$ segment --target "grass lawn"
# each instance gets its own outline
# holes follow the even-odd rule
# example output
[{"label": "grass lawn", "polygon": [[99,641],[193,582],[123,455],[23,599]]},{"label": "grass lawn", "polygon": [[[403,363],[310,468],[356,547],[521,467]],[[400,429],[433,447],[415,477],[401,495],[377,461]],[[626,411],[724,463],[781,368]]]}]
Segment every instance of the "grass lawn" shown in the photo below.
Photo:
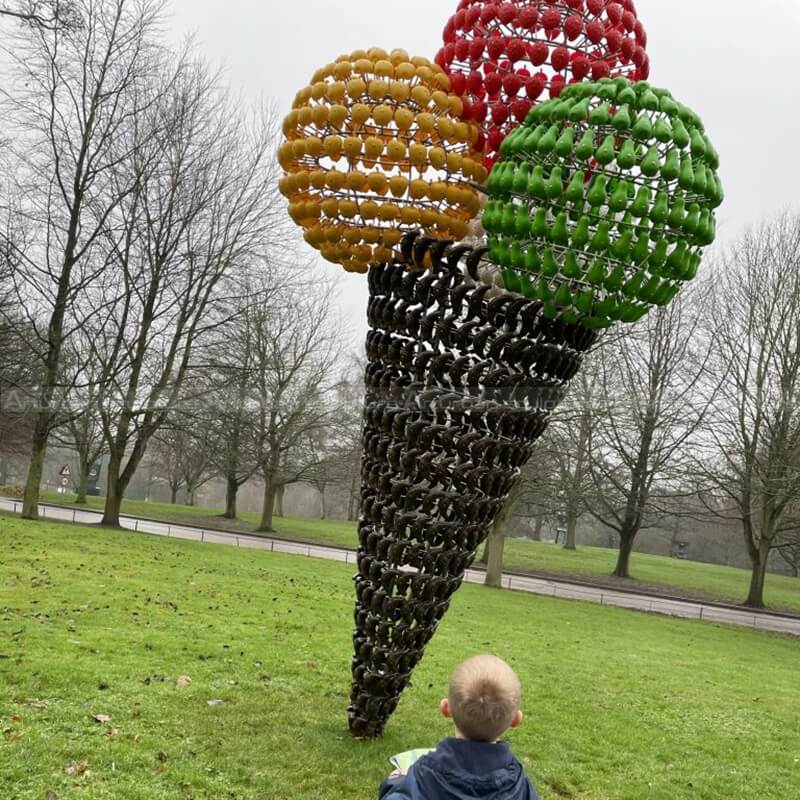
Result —
[{"label": "grass lawn", "polygon": [[[223,510],[197,506],[191,506],[126,499],[121,506],[124,514],[172,523],[231,530],[238,532],[253,532],[260,521],[260,514],[251,512],[241,512],[239,521],[224,520],[220,515]],[[357,537],[355,523],[351,522],[310,518],[274,517],[274,523],[278,534],[283,537],[348,548],[357,548]],[[65,505],[71,505],[75,494],[62,495],[50,491],[41,493],[43,502]],[[89,497],[87,508],[101,510],[104,506],[104,497]]]},{"label": "grass lawn", "polygon": [[[0,798],[38,800],[51,796],[84,800],[360,800],[373,797],[391,754],[415,746],[431,745],[449,729],[434,713],[453,663],[477,651],[493,651],[508,659],[520,673],[525,689],[526,722],[510,739],[545,800],[717,800],[751,795],[768,800],[795,798],[800,767],[800,691],[797,640],[705,623],[671,620],[611,608],[467,586],[459,592],[382,741],[365,743],[350,741],[345,728],[351,642],[352,569],[335,563],[53,523],[30,523],[0,515]],[[192,678],[190,686],[175,685],[182,674]]]},{"label": "grass lawn", "polygon": [[[735,568],[635,553],[632,557],[632,573],[637,581],[657,590],[739,603],[746,597],[750,579],[749,571]],[[582,547],[574,553],[555,545],[511,538],[506,543],[505,564],[510,569],[594,578],[609,579],[616,563],[616,551],[604,548]],[[124,513],[171,522],[232,529],[238,531],[253,530],[260,518],[257,514],[242,514],[242,521],[232,523],[219,517],[219,510],[168,504],[126,500],[123,504]],[[275,526],[280,536],[336,546],[356,548],[357,541],[354,523],[306,518],[275,517]],[[800,612],[800,580],[780,575],[767,575],[765,599],[769,607]],[[89,498],[91,508],[102,509],[103,498]],[[56,493],[45,493],[48,502],[63,502]],[[624,582],[613,581],[614,585],[625,586]]]},{"label": "grass lawn", "polygon": [[[668,592],[684,592],[741,603],[746,597],[750,581],[750,571],[742,569],[639,553],[631,555],[631,571],[637,582],[664,589]],[[522,570],[568,574],[584,577],[610,576],[616,564],[617,552],[606,548],[581,547],[573,553],[555,545],[517,539],[508,539],[505,548],[505,562],[508,567]],[[770,607],[800,612],[800,580],[782,575],[769,574],[766,581],[765,602]]]}]

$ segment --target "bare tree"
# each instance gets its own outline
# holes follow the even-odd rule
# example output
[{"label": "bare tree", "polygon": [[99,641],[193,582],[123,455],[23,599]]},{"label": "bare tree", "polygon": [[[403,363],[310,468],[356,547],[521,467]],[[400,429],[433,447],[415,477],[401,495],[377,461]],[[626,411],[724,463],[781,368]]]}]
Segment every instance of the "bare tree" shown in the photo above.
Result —
[{"label": "bare tree", "polygon": [[518,513],[528,519],[529,525],[532,524],[531,538],[535,541],[541,541],[543,527],[548,519],[559,519],[561,514],[560,505],[562,501],[558,485],[559,465],[556,460],[552,444],[558,436],[550,429],[538,444],[533,457],[523,469],[520,479],[520,496],[518,504]]},{"label": "bare tree", "polygon": [[[82,290],[93,283],[105,264],[93,254],[110,217],[133,187],[117,184],[115,192],[109,192],[110,174],[119,162],[118,133],[142,112],[140,87],[153,78],[153,43],[161,18],[162,0],[77,0],[72,4],[82,23],[78,26],[28,25],[15,36],[10,52],[16,77],[12,92],[2,91],[2,110],[12,137],[18,200],[13,214],[25,224],[27,240],[6,239],[16,265],[15,293],[35,334],[40,376],[29,469],[22,514],[30,519],[38,516],[38,498],[48,440],[58,422],[63,390],[62,354],[66,339],[84,322],[79,317],[95,309],[83,301]],[[62,4],[33,3],[26,6],[34,16],[43,8],[60,9]]]},{"label": "bare tree", "polygon": [[347,494],[347,518],[351,521],[355,519],[360,485],[360,470],[363,447],[362,443],[364,398],[364,360],[357,356],[351,356],[348,365],[335,385],[331,401],[334,407],[329,424],[312,435],[309,447],[309,452],[316,464],[308,481],[320,493],[320,517],[324,520],[327,516],[327,489],[337,487]]},{"label": "bare tree", "polygon": [[544,437],[537,444],[531,460],[522,468],[520,476],[488,536],[478,562],[487,566],[486,585],[500,588],[504,561],[505,540],[509,525],[521,508],[532,512],[536,520],[535,525],[536,538],[541,539],[541,528],[545,514],[551,511],[554,503],[561,502],[560,496],[556,499],[553,488],[557,482],[553,474],[557,468],[551,443]]},{"label": "bare tree", "polygon": [[764,585],[771,550],[779,545],[800,499],[800,277],[800,216],[788,213],[745,234],[719,261],[709,317],[716,343],[715,376],[721,383],[720,401],[716,405],[709,432],[711,444],[700,472],[717,501],[715,513],[739,521],[753,570],[746,605],[759,608],[764,606]]},{"label": "bare tree", "polygon": [[62,355],[62,372],[75,372],[74,379],[64,382],[69,384],[53,432],[55,443],[76,451],[78,467],[76,479],[77,504],[86,504],[91,475],[102,456],[105,448],[101,415],[99,405],[102,387],[100,383],[102,371],[100,365],[86,355],[91,349],[86,330],[78,330],[66,341]]},{"label": "bare tree", "polygon": [[69,432],[69,442],[78,455],[78,475],[76,504],[86,504],[91,472],[102,456],[105,448],[101,415],[97,406],[98,386],[90,383],[86,388],[85,398],[81,406],[68,416],[66,425]]},{"label": "bare tree", "polygon": [[317,465],[317,453],[307,445],[317,433],[333,423],[328,396],[334,383],[334,373],[339,355],[341,333],[332,317],[330,286],[310,286],[303,289],[283,292],[268,305],[260,304],[249,309],[254,360],[255,396],[258,408],[257,447],[259,469],[264,482],[264,497],[260,531],[271,531],[276,491],[283,486],[310,478]]},{"label": "bare tree", "polygon": [[[245,284],[245,289],[237,300],[237,311],[205,347],[205,377],[212,385],[209,411],[215,418],[217,424],[209,426],[209,455],[217,471],[226,484],[226,499],[223,519],[237,519],[238,490],[255,475],[259,467],[257,435],[258,419],[258,404],[255,394],[257,360],[253,348],[255,333],[254,321],[261,316],[252,309],[268,306],[289,277],[277,271],[274,264],[266,263],[259,266],[259,274]],[[281,230],[276,226],[274,233],[280,239]]]},{"label": "bare tree", "polygon": [[704,304],[698,288],[695,293],[687,292],[670,306],[653,312],[641,323],[614,342],[600,347],[594,357],[597,361],[598,396],[590,465],[594,489],[589,513],[619,535],[619,556],[613,575],[624,578],[630,577],[630,558],[637,535],[659,513],[661,500],[675,497],[676,491],[683,487],[691,459],[691,443],[696,439],[714,399],[714,391],[703,383],[711,349],[711,338],[704,336],[699,323]]},{"label": "bare tree", "polygon": [[[563,521],[566,529],[565,550],[576,550],[577,521],[588,511],[594,487],[591,470],[595,430],[601,404],[595,364],[589,356],[587,362],[570,387],[569,394],[554,415],[551,425],[537,448],[537,458],[528,471],[527,483],[546,499],[550,511]],[[548,465],[549,469],[541,470],[542,462]]]},{"label": "bare tree", "polygon": [[82,23],[78,4],[72,0],[21,0],[16,6],[6,3],[0,4],[0,16],[16,20],[24,24],[48,30],[52,30],[58,27],[64,28],[77,27]]},{"label": "bare tree", "polygon": [[350,363],[346,372],[337,385],[336,400],[338,410],[335,449],[335,459],[338,466],[339,484],[346,492],[348,497],[347,512],[348,521],[355,520],[359,501],[362,455],[363,451],[364,409],[365,386],[364,381],[366,363],[362,356],[350,356]]},{"label": "bare tree", "polygon": [[566,520],[568,535],[566,549],[575,549],[576,522],[587,509],[592,486],[590,464],[592,453],[592,435],[596,412],[596,385],[589,362],[571,386],[569,396],[554,414],[548,430],[537,443],[532,457],[522,470],[519,480],[491,531],[479,562],[487,565],[486,585],[497,587],[501,585],[505,539],[508,525],[520,509],[526,509],[534,518],[534,540],[541,540],[541,531],[545,517],[550,516]]},{"label": "bare tree", "polygon": [[108,221],[106,240],[109,262],[125,289],[111,302],[99,304],[107,309],[99,320],[93,355],[104,367],[103,420],[109,459],[108,480],[103,525],[118,526],[121,501],[153,435],[167,422],[196,366],[192,358],[196,348],[230,318],[240,287],[237,278],[263,257],[270,220],[268,208],[275,191],[276,170],[272,157],[276,133],[275,117],[266,111],[248,124],[217,76],[187,54],[175,64],[163,66],[164,86],[155,90],[155,99],[125,134],[131,139],[122,148],[132,156],[120,160],[111,178],[116,185],[133,185]]},{"label": "bare tree", "polygon": [[[300,449],[306,453],[312,465],[307,471],[307,482],[317,490],[320,498],[320,509],[319,518],[324,521],[327,517],[327,493],[329,488],[337,485],[341,479],[340,466],[335,448],[335,438],[336,418],[331,413],[329,425],[319,427],[309,433],[304,444]],[[282,508],[277,515],[282,517]]]},{"label": "bare tree", "polygon": [[170,492],[170,504],[175,505],[178,500],[178,493],[183,483],[183,471],[181,461],[181,449],[172,430],[167,428],[163,428],[154,435],[147,452],[148,452],[151,473],[154,480],[165,482]]},{"label": "bare tree", "polygon": [[195,506],[197,491],[216,476],[210,456],[209,429],[208,418],[204,416],[202,408],[198,409],[194,404],[179,404],[173,410],[171,417],[154,436],[154,443],[160,457],[156,471],[157,476],[163,479],[170,488],[170,502],[176,505],[179,488],[184,487],[187,505]]}]

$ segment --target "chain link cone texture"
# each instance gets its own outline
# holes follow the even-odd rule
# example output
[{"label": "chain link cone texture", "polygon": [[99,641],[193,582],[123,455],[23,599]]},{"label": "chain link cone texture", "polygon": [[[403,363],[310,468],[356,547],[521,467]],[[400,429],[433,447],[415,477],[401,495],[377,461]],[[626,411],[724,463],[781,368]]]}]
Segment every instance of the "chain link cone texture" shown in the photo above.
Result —
[{"label": "chain link cone texture", "polygon": [[378,738],[438,625],[539,438],[598,334],[582,327],[544,319],[539,302],[492,288],[475,280],[483,250],[412,234],[403,239],[400,256],[391,264],[374,263],[369,272],[370,300],[361,501],[351,701],[348,712],[350,732],[358,738]]}]

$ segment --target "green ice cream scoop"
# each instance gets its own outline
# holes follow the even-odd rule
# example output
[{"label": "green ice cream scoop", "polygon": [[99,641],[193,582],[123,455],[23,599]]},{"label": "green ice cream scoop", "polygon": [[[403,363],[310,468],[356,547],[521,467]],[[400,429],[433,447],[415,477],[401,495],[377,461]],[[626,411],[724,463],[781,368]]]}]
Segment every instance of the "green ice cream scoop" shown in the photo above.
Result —
[{"label": "green ice cream scoop", "polygon": [[488,259],[501,269],[506,289],[542,301],[545,316],[595,328],[608,328],[617,321],[636,322],[654,306],[665,305],[697,274],[704,248],[713,242],[716,234],[715,211],[724,199],[718,174],[719,158],[697,114],[674,99],[668,91],[621,78],[571,85],[558,98],[536,105],[523,124],[507,137],[488,181],[489,198],[482,220],[488,239]]}]

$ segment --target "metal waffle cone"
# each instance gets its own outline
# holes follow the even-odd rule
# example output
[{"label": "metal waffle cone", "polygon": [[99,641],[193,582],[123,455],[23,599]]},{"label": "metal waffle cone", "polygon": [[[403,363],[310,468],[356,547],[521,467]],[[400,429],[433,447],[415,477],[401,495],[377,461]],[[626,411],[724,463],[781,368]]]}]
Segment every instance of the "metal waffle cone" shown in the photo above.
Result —
[{"label": "metal waffle cone", "polygon": [[362,479],[351,704],[348,711],[351,734],[365,739],[380,736],[415,668],[527,460],[581,364],[582,356],[596,340],[596,332],[543,318],[540,303],[496,290],[476,281],[480,251],[448,242],[410,236],[403,243],[401,260],[370,267],[370,289]]}]

